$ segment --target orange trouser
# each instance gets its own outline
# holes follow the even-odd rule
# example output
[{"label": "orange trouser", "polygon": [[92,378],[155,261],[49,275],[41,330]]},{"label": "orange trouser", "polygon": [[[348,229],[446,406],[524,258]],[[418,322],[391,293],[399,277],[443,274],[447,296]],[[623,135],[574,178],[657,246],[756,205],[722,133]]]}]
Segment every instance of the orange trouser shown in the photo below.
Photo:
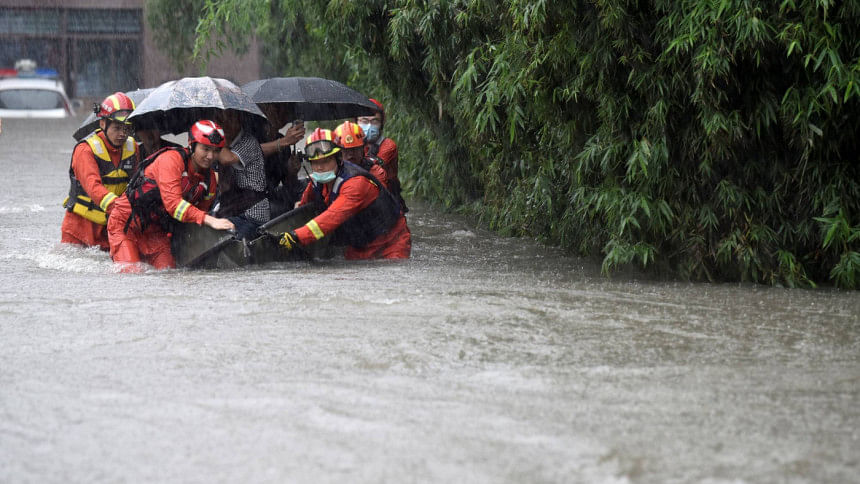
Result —
[{"label": "orange trouser", "polygon": [[[132,234],[123,238],[116,244],[111,244],[111,256],[115,263],[121,264],[121,272],[142,272],[141,262],[145,262],[157,269],[175,268],[175,261],[171,253],[169,237],[165,233],[154,234],[147,231],[143,233]],[[145,243],[141,243],[141,239],[146,239]]]},{"label": "orange trouser", "polygon": [[170,238],[157,223],[150,224],[145,230],[141,231],[137,223],[131,223],[125,232],[126,221],[130,214],[130,207],[126,207],[127,203],[118,205],[108,220],[107,228],[110,245],[110,253],[114,262],[121,265],[121,272],[141,272],[143,269],[140,263],[145,262],[158,269],[175,268],[175,261],[171,253]]},{"label": "orange trouser", "polygon": [[61,227],[61,242],[85,246],[95,246],[99,247],[103,250],[108,250],[109,245],[107,233],[105,227],[90,221],[74,213],[66,211]]}]

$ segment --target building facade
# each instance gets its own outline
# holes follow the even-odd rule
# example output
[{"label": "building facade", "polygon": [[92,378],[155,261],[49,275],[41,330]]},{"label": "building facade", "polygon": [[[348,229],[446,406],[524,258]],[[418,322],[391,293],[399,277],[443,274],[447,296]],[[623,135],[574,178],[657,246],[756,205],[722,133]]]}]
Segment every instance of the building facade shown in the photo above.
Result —
[{"label": "building facade", "polygon": [[[200,74],[199,68],[189,63],[182,71],[175,69],[154,44],[151,27],[146,24],[145,0],[15,0],[0,0],[0,69],[12,68],[18,59],[33,59],[40,68],[53,69],[64,83],[70,97],[82,99],[99,99],[112,92],[154,87],[168,80]],[[223,57],[212,59],[206,69],[206,75],[228,79],[239,85],[257,79],[260,74],[260,60],[256,44],[252,43],[246,55],[238,56],[226,51]]]}]

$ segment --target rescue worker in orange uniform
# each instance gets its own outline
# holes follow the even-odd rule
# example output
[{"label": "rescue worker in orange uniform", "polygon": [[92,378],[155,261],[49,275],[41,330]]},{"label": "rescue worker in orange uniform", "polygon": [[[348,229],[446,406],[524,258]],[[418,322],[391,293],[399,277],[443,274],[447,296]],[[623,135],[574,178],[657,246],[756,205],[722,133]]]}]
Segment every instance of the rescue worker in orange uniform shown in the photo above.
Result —
[{"label": "rescue worker in orange uniform", "polygon": [[378,110],[373,116],[361,116],[356,119],[365,134],[365,157],[378,163],[385,169],[388,180],[388,186],[390,190],[400,202],[404,213],[409,212],[401,195],[401,186],[398,174],[399,157],[397,144],[390,138],[386,138],[382,134],[386,117],[383,105],[375,99],[368,99],[377,106]]},{"label": "rescue worker in orange uniform", "polygon": [[94,109],[99,119],[99,128],[76,145],[73,151],[69,172],[71,185],[68,196],[63,204],[67,211],[61,226],[61,242],[89,246],[96,246],[108,251],[109,243],[105,226],[115,202],[124,191],[131,175],[136,171],[139,160],[139,148],[130,134],[133,130],[131,124],[126,122],[127,117],[135,107],[133,101],[121,91],[109,96]]},{"label": "rescue worker in orange uniform", "polygon": [[306,140],[305,152],[312,168],[311,179],[303,194],[300,206],[315,201],[321,201],[327,209],[303,226],[280,235],[279,245],[290,251],[299,245],[308,245],[330,234],[334,236],[333,243],[347,245],[345,259],[366,259],[385,258],[396,259],[409,258],[411,251],[411,235],[398,202],[379,180],[362,168],[341,158],[341,148],[335,144],[333,134],[330,130],[317,128]]},{"label": "rescue worker in orange uniform", "polygon": [[218,179],[211,167],[225,143],[224,130],[211,120],[200,120],[190,128],[188,148],[164,148],[148,159],[136,177],[130,181],[128,191],[115,202],[114,210],[108,224],[111,258],[121,266],[122,272],[139,272],[143,270],[140,262],[146,262],[157,269],[174,268],[175,263],[170,246],[171,225],[177,222],[203,224],[218,230],[234,230],[234,224],[226,219],[214,217],[206,213],[214,200]]},{"label": "rescue worker in orange uniform", "polygon": [[349,121],[345,121],[334,130],[334,142],[341,150],[341,157],[344,161],[348,161],[368,171],[387,188],[389,187],[387,174],[378,158],[369,158],[365,156],[365,134],[360,126]]}]

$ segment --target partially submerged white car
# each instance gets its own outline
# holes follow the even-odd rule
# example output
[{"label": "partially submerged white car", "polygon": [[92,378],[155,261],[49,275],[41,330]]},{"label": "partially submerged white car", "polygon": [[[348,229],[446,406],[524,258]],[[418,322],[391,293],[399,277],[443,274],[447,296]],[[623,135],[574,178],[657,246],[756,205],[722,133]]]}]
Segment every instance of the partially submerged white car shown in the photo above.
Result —
[{"label": "partially submerged white car", "polygon": [[60,80],[35,77],[11,77],[9,78],[0,78],[0,118],[64,118],[74,116],[74,111]]}]

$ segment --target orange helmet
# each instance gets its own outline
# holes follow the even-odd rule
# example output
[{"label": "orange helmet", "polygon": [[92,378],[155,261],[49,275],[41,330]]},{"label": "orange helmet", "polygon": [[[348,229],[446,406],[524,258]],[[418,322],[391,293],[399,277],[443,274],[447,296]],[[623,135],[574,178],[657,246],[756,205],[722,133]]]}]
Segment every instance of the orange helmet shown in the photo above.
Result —
[{"label": "orange helmet", "polygon": [[334,130],[334,142],[342,148],[347,148],[364,147],[365,133],[359,125],[346,120]]},{"label": "orange helmet", "polygon": [[225,147],[225,137],[223,129],[216,123],[210,120],[199,120],[191,128],[189,134],[189,144],[198,143],[214,147],[221,148]]},{"label": "orange helmet", "polygon": [[114,121],[125,122],[126,118],[135,108],[135,104],[127,95],[122,92],[117,92],[105,98],[102,102],[96,109],[96,114],[99,119],[106,119]]},{"label": "orange helmet", "polygon": [[330,156],[340,151],[340,147],[334,142],[334,135],[331,130],[327,129],[316,128],[305,140],[305,152],[309,161],[320,159]]}]

